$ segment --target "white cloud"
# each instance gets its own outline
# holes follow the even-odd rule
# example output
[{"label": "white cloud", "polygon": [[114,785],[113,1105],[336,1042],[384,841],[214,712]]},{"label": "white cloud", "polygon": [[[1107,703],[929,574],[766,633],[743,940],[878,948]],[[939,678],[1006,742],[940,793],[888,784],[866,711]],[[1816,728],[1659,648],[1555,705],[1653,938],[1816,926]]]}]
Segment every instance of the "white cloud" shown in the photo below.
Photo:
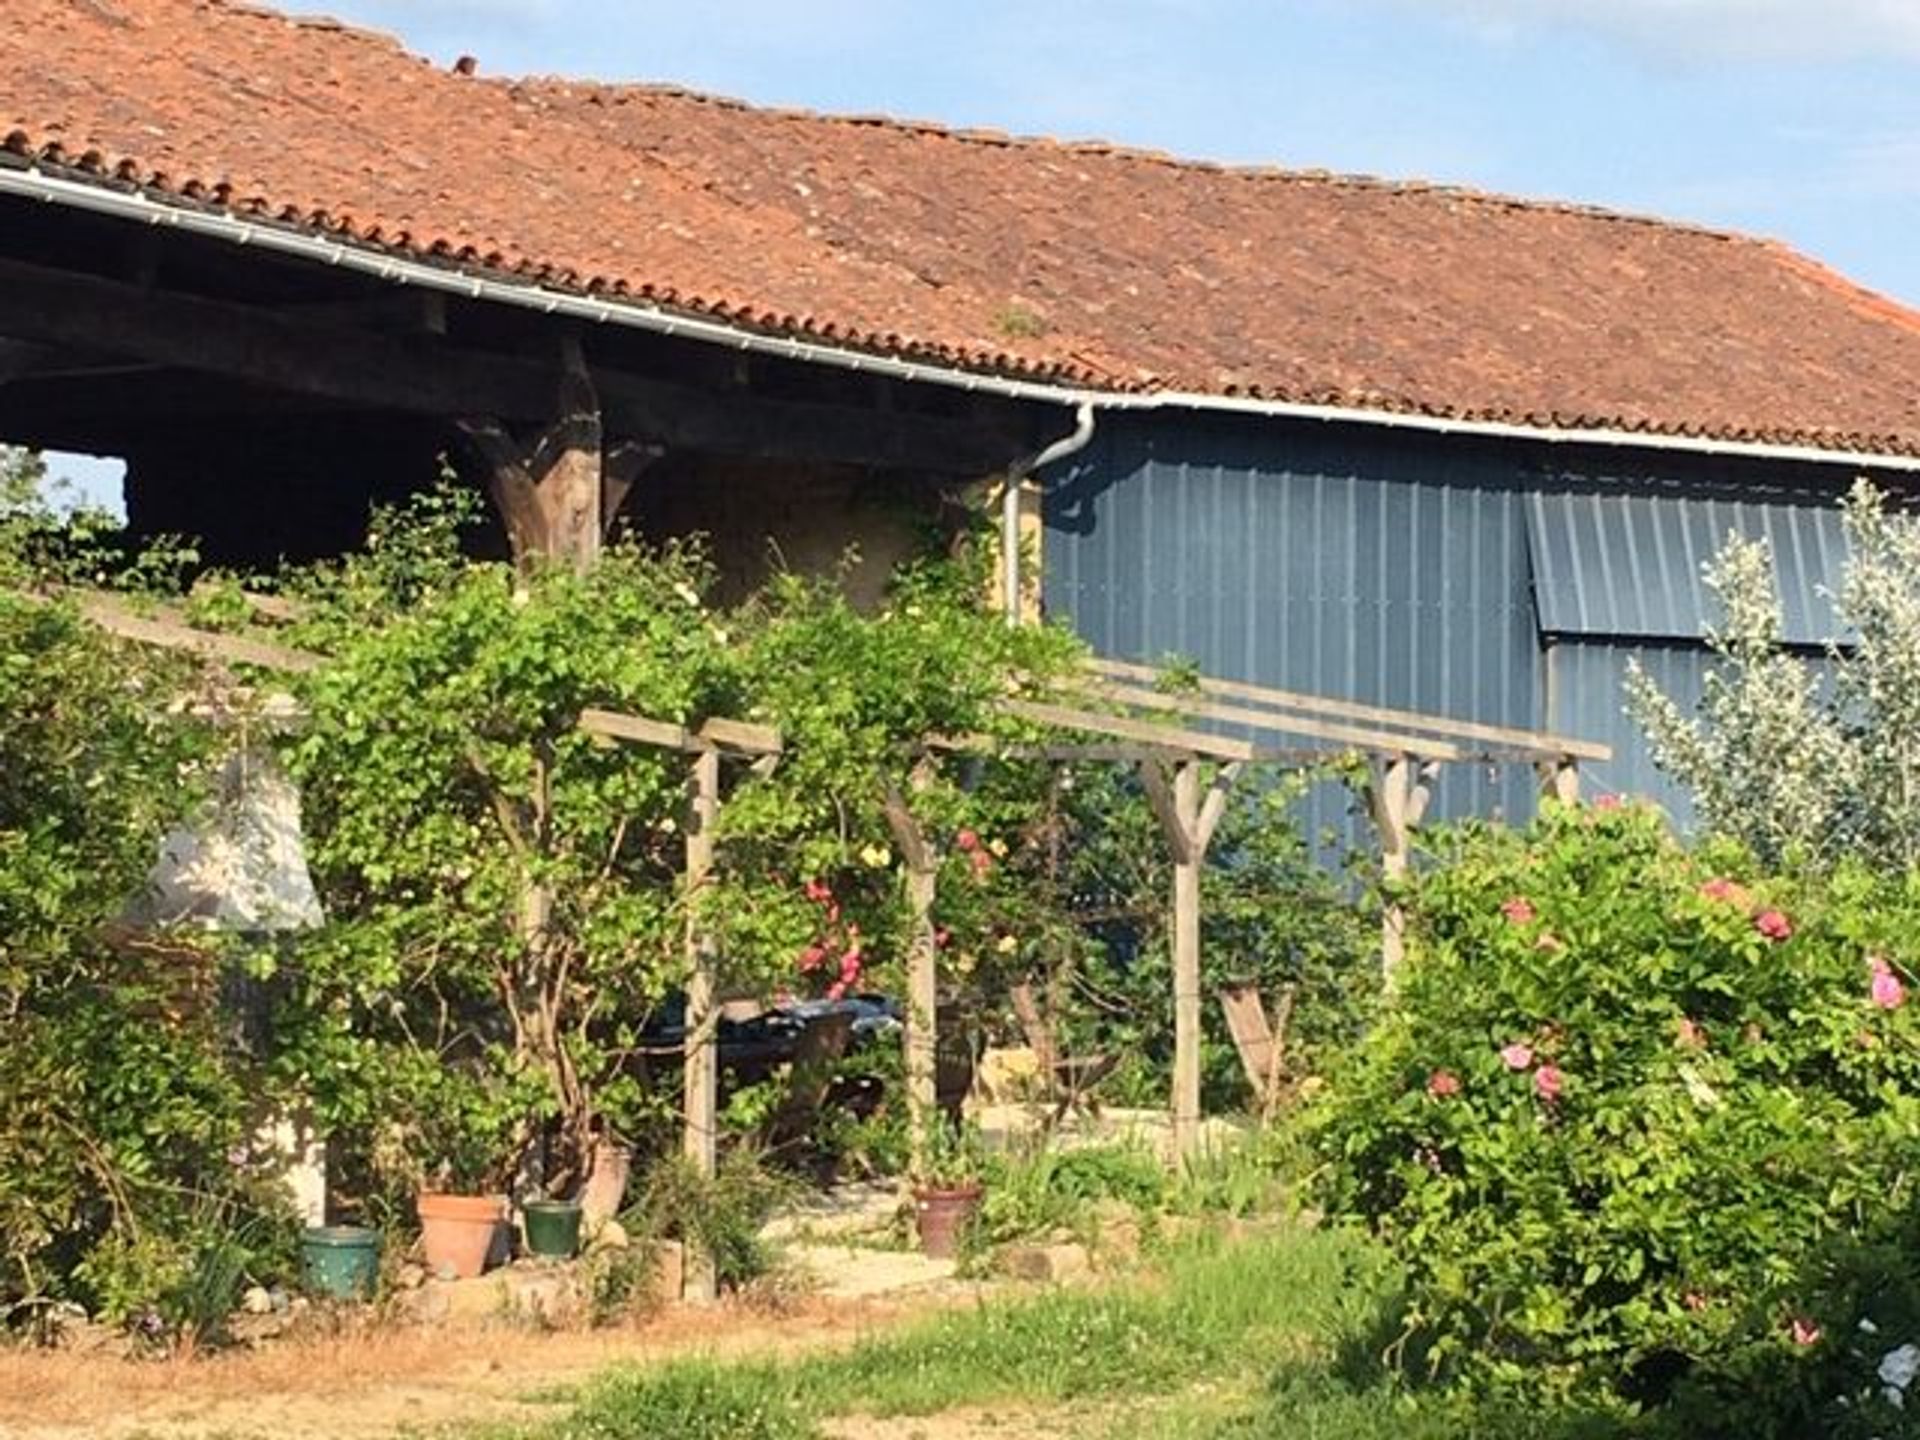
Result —
[{"label": "white cloud", "polygon": [[1823,61],[1892,56],[1920,60],[1920,4],[1915,0],[1411,0],[1411,8],[1451,10],[1494,36],[1513,37],[1564,24],[1623,40],[1667,58],[1791,60]]}]

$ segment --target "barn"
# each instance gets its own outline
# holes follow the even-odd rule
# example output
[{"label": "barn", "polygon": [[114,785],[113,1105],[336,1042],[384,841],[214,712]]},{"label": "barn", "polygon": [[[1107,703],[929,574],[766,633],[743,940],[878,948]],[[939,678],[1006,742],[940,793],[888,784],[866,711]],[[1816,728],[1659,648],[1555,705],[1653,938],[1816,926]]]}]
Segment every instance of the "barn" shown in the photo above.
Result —
[{"label": "barn", "polygon": [[[710,535],[732,584],[748,587],[773,563],[826,568],[857,542],[864,590],[924,536],[989,514],[1009,538],[1002,590],[1016,613],[1064,619],[1113,658],[1185,656],[1220,678],[1612,744],[1600,787],[1666,796],[1621,708],[1621,670],[1637,656],[1677,695],[1698,691],[1711,612],[1699,567],[1731,531],[1770,539],[1791,640],[1813,653],[1837,637],[1824,597],[1843,555],[1833,502],[1858,475],[1906,492],[1920,469],[1920,315],[1778,244],[1704,227],[1411,181],[1215,165],[1153,153],[884,119],[771,110],[663,87],[495,77],[471,63],[442,70],[381,35],[223,0],[15,0],[0,69],[0,440],[124,458],[132,527],[199,534],[209,557],[236,564],[329,553],[354,543],[368,503],[426,485],[447,464],[497,500],[501,547],[589,557],[609,524]],[[1525,779],[1458,769],[1446,777],[1441,807],[1519,814],[1532,802]]]}]

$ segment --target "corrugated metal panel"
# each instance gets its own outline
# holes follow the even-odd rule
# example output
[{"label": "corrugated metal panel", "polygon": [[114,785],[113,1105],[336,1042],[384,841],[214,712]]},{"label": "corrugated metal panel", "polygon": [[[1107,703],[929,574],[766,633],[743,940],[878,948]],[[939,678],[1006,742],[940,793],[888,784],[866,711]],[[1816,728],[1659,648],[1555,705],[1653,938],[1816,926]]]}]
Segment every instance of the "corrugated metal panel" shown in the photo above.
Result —
[{"label": "corrugated metal panel", "polygon": [[[1832,631],[1832,613],[1817,587],[1833,583],[1844,557],[1832,475],[1660,458],[1660,470],[1627,469],[1627,457],[1396,436],[1356,427],[1166,415],[1104,418],[1095,442],[1046,484],[1045,603],[1104,654],[1150,662],[1178,653],[1221,677],[1495,723],[1548,729],[1613,745],[1616,761],[1591,773],[1589,791],[1650,795],[1686,822],[1686,802],[1655,768],[1624,708],[1623,667],[1634,653],[1683,707],[1696,705],[1711,657],[1698,642],[1711,611],[1698,570],[1731,532],[1770,538],[1781,576],[1789,639],[1815,645]],[[1534,808],[1533,778],[1523,767],[1449,767],[1432,813],[1524,819]],[[1312,830],[1372,844],[1338,790],[1312,796],[1304,817]]]},{"label": "corrugated metal panel", "polygon": [[1547,723],[1578,721],[1582,736],[1610,745],[1615,752],[1612,762],[1586,767],[1583,787],[1589,795],[1611,793],[1651,799],[1666,809],[1677,825],[1684,827],[1691,822],[1691,807],[1684,792],[1655,767],[1642,732],[1626,712],[1624,682],[1629,659],[1637,659],[1657,685],[1689,714],[1698,706],[1712,655],[1697,645],[1638,645],[1583,641],[1551,645],[1546,654],[1551,700]]},{"label": "corrugated metal panel", "polygon": [[1839,512],[1831,506],[1718,499],[1671,493],[1652,494],[1591,490],[1530,494],[1527,511],[1540,629],[1547,634],[1676,640],[1700,640],[1719,609],[1702,578],[1702,568],[1733,535],[1768,541],[1772,551],[1787,643],[1812,646],[1844,638],[1823,589],[1837,588],[1846,548]]},{"label": "corrugated metal panel", "polygon": [[[1715,658],[1703,646],[1686,644],[1629,644],[1573,640],[1549,646],[1546,657],[1550,698],[1548,727],[1577,728],[1580,735],[1612,746],[1614,760],[1586,768],[1587,794],[1614,793],[1650,799],[1663,806],[1679,828],[1689,828],[1694,815],[1686,794],[1655,766],[1642,732],[1627,712],[1624,682],[1629,661],[1636,659],[1654,683],[1688,715],[1696,714]],[[1832,665],[1823,657],[1808,657],[1806,663],[1825,679],[1831,679]]]},{"label": "corrugated metal panel", "polygon": [[[1104,421],[1096,443],[1048,483],[1045,595],[1050,613],[1067,617],[1102,654],[1152,662],[1177,653],[1220,677],[1488,722],[1531,727],[1537,722],[1541,689],[1522,496],[1499,470],[1470,454],[1349,431],[1117,419]],[[1534,781],[1524,767],[1455,766],[1442,776],[1435,815],[1523,816],[1532,810]],[[1315,795],[1305,817],[1312,828],[1354,833],[1343,793]]]}]

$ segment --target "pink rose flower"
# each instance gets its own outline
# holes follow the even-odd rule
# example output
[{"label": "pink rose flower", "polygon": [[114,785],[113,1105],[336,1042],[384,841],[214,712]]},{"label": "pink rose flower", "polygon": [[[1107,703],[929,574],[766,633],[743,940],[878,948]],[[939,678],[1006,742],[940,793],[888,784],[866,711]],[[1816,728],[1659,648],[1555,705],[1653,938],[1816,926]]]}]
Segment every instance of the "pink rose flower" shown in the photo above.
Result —
[{"label": "pink rose flower", "polygon": [[1904,986],[1884,959],[1876,956],[1871,959],[1872,974],[1870,992],[1872,1003],[1879,1008],[1891,1011],[1900,1008],[1905,998]]},{"label": "pink rose flower", "polygon": [[1717,877],[1707,881],[1701,885],[1699,892],[1705,899],[1742,905],[1746,904],[1748,897],[1746,890],[1737,883],[1724,877]]},{"label": "pink rose flower", "polygon": [[1769,909],[1755,917],[1754,924],[1759,933],[1770,941],[1779,942],[1784,941],[1792,935],[1793,929],[1791,922],[1785,914],[1777,910]]},{"label": "pink rose flower", "polygon": [[1544,1102],[1551,1104],[1560,1097],[1563,1084],[1562,1072],[1554,1065],[1548,1063],[1540,1066],[1534,1073],[1534,1087],[1537,1095]]},{"label": "pink rose flower", "polygon": [[836,980],[827,988],[826,995],[830,1001],[840,1001],[847,993],[849,988],[847,982]]},{"label": "pink rose flower", "polygon": [[1508,1069],[1516,1072],[1526,1070],[1533,1064],[1534,1053],[1531,1047],[1523,1042],[1516,1041],[1504,1047],[1500,1052],[1500,1058]]},{"label": "pink rose flower", "polygon": [[1682,1298],[1683,1305],[1691,1312],[1698,1313],[1708,1309],[1709,1300],[1702,1292],[1690,1290],[1685,1293]]},{"label": "pink rose flower", "polygon": [[956,833],[955,842],[958,848],[965,852],[973,852],[979,848],[979,839],[977,833],[970,828],[963,828]]},{"label": "pink rose flower", "polygon": [[821,946],[816,944],[807,948],[800,957],[799,966],[804,971],[811,971],[820,967],[826,956],[826,950]]},{"label": "pink rose flower", "polygon": [[1707,1048],[1707,1036],[1703,1028],[1689,1018],[1682,1017],[1677,1024],[1676,1042],[1681,1048],[1689,1050],[1703,1050]]},{"label": "pink rose flower", "polygon": [[1604,793],[1596,796],[1593,802],[1593,808],[1598,811],[1608,812],[1623,809],[1623,801],[1619,795],[1610,793]]},{"label": "pink rose flower", "polygon": [[1821,1328],[1811,1320],[1801,1316],[1794,1316],[1790,1322],[1789,1333],[1794,1344],[1803,1347],[1809,1347],[1817,1343],[1822,1337]]},{"label": "pink rose flower", "polygon": [[1441,1069],[1432,1072],[1426,1085],[1427,1093],[1434,1098],[1446,1098],[1458,1095],[1461,1091],[1462,1085],[1458,1077],[1447,1070]]},{"label": "pink rose flower", "polygon": [[1501,904],[1501,910],[1509,922],[1519,926],[1529,923],[1536,917],[1537,912],[1531,903],[1522,897],[1512,897]]}]

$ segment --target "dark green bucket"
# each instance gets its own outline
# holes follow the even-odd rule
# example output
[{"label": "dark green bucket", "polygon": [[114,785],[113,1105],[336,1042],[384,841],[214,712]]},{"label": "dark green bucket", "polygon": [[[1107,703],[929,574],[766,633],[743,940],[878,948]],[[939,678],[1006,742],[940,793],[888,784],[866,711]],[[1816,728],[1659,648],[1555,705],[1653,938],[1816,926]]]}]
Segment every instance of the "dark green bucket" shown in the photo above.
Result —
[{"label": "dark green bucket", "polygon": [[306,1289],[325,1298],[343,1300],[372,1298],[377,1284],[380,1244],[378,1232],[363,1227],[344,1226],[308,1227],[302,1236],[302,1255]]},{"label": "dark green bucket", "polygon": [[579,1247],[582,1212],[580,1203],[569,1201],[536,1200],[527,1202],[522,1209],[529,1252],[538,1256],[568,1259],[574,1256]]}]

